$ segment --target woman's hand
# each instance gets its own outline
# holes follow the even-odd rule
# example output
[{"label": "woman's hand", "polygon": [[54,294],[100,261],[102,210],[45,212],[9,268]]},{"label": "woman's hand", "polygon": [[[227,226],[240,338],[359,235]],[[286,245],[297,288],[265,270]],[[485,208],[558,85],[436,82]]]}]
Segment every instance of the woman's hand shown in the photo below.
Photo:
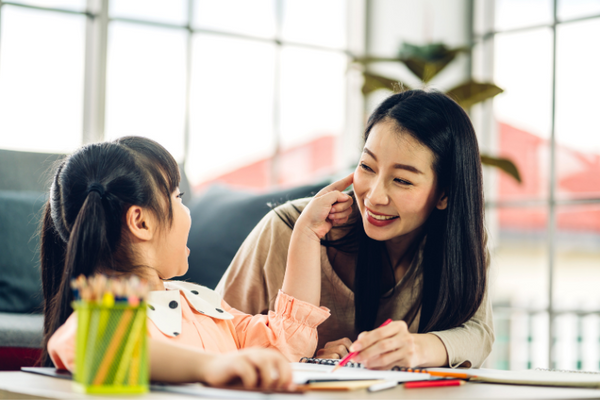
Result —
[{"label": "woman's hand", "polygon": [[212,386],[222,387],[229,384],[241,383],[245,389],[258,388],[265,391],[282,390],[293,390],[292,373],[290,365],[286,358],[281,353],[272,349],[250,348],[234,352],[215,356],[203,365],[201,372],[202,381]]},{"label": "woman's hand", "polygon": [[327,186],[318,192],[304,209],[296,223],[296,228],[305,230],[305,232],[314,234],[315,240],[320,240],[330,231],[332,227],[346,223],[352,211],[353,199],[342,191],[352,184],[354,175],[353,173]]},{"label": "woman's hand", "polygon": [[353,361],[362,363],[366,368],[386,370],[395,366],[404,367],[439,367],[448,365],[448,358],[446,348],[439,338],[432,334],[411,334],[405,321],[395,321],[387,325],[367,332],[361,333],[351,347],[349,351],[361,351],[358,355],[354,357]]},{"label": "woman's hand", "polygon": [[316,352],[316,358],[327,359],[341,359],[349,353],[349,349],[352,344],[351,340],[348,338],[343,338],[338,340],[326,343],[324,347]]}]

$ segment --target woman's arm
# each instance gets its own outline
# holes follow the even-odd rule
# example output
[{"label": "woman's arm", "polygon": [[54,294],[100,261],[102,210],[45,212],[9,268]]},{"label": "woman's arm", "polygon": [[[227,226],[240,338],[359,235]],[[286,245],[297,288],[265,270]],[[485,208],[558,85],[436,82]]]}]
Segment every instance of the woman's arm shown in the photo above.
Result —
[{"label": "woman's arm", "polygon": [[494,339],[494,335],[491,303],[487,292],[478,310],[470,320],[458,327],[442,331],[438,331],[422,334],[410,334],[404,321],[396,321],[384,327],[361,333],[351,347],[351,351],[362,351],[353,359],[364,364],[369,368],[382,369],[388,369],[393,366],[412,367],[480,367],[490,353]]},{"label": "woman's arm", "polygon": [[282,287],[283,292],[300,300],[319,306],[321,294],[320,240],[330,231],[333,226],[345,223],[352,212],[351,208],[353,201],[350,196],[341,192],[353,182],[353,173],[344,178],[322,189],[315,196],[305,208],[296,223],[293,230],[288,254],[286,271]]}]

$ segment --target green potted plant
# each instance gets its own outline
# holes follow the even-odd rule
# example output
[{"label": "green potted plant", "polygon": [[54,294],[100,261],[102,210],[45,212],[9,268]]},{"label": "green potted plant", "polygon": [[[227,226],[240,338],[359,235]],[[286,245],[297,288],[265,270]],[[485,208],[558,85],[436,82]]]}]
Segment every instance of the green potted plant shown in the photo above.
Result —
[{"label": "green potted plant", "polygon": [[[383,89],[394,91],[409,90],[410,86],[396,80],[369,72],[366,66],[373,63],[389,62],[402,63],[419,79],[423,87],[457,57],[460,52],[469,52],[470,48],[463,47],[451,49],[441,43],[436,43],[420,46],[404,43],[400,49],[398,56],[394,58],[384,57],[370,57],[354,58],[353,63],[363,69],[364,82],[362,88],[362,92],[365,97],[376,90]],[[445,93],[467,110],[475,104],[491,98],[503,92],[501,88],[489,82],[478,82],[471,79],[452,88]],[[520,183],[521,179],[518,169],[510,159],[481,154],[481,160],[482,164],[496,167],[508,174]]]}]

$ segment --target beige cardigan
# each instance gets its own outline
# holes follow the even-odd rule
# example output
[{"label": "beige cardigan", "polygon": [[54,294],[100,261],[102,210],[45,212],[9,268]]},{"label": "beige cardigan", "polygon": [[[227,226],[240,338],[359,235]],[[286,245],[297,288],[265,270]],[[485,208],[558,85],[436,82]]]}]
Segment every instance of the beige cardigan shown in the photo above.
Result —
[{"label": "beige cardigan", "polygon": [[[219,283],[216,290],[231,306],[249,314],[265,313],[274,309],[274,303],[283,282],[291,234],[291,230],[272,210],[263,218],[246,239]],[[452,329],[432,333],[439,337],[446,347],[451,367],[480,367],[491,351],[494,338],[491,304],[487,292],[483,302],[473,317],[463,325]],[[332,315],[318,327],[318,349],[324,348],[325,343],[347,337],[354,342],[357,335],[354,329],[354,294],[342,281],[334,271],[328,258],[326,248],[322,245],[321,250],[322,282],[321,295],[321,305],[330,309]],[[403,320],[413,304],[419,297],[421,285],[420,264],[423,256],[419,250],[405,276],[397,285],[393,296],[381,299],[378,315],[374,325],[378,326],[388,318],[395,320]],[[279,209],[291,215],[298,215],[292,205],[302,210],[310,199],[299,199],[282,205]],[[414,333],[418,332],[420,308],[409,327],[409,331]]]}]

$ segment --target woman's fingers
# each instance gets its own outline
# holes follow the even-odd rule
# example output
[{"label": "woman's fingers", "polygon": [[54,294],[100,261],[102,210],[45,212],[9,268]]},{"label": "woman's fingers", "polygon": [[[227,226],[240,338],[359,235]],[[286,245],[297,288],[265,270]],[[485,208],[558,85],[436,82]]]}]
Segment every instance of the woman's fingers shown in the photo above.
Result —
[{"label": "woman's fingers", "polygon": [[[406,323],[403,321],[395,321],[383,327],[377,328],[371,331],[361,333],[353,344],[350,349],[352,351],[360,351],[360,354],[356,358],[358,362],[360,359],[364,360],[378,354],[392,350],[394,345],[394,341],[400,342],[405,337],[410,337]],[[387,340],[392,338],[392,341]]]},{"label": "woman's fingers", "polygon": [[364,332],[360,334],[356,342],[351,346],[351,351],[361,351],[354,359],[354,360],[363,364],[368,368],[377,369],[384,369],[395,365],[411,367],[414,363],[416,353],[414,336],[409,333],[407,325],[404,321],[394,321],[388,325],[368,332]]},{"label": "woman's fingers", "polygon": [[407,351],[409,350],[408,346],[400,349],[380,355],[380,356],[368,361],[365,367],[371,369],[385,370],[389,370],[395,366],[411,368],[409,367],[416,367],[413,361],[414,357],[414,351]]},{"label": "woman's fingers", "polygon": [[377,328],[371,331],[362,332],[357,339],[352,345],[350,349],[352,351],[362,351],[377,342],[385,338],[393,336],[402,333],[408,333],[408,329],[407,324],[403,321],[394,321],[385,326]]},{"label": "woman's fingers", "polygon": [[349,338],[343,338],[338,340],[331,342],[326,343],[323,349],[320,349],[317,353],[317,358],[341,359],[349,353],[349,347],[353,344]]}]

